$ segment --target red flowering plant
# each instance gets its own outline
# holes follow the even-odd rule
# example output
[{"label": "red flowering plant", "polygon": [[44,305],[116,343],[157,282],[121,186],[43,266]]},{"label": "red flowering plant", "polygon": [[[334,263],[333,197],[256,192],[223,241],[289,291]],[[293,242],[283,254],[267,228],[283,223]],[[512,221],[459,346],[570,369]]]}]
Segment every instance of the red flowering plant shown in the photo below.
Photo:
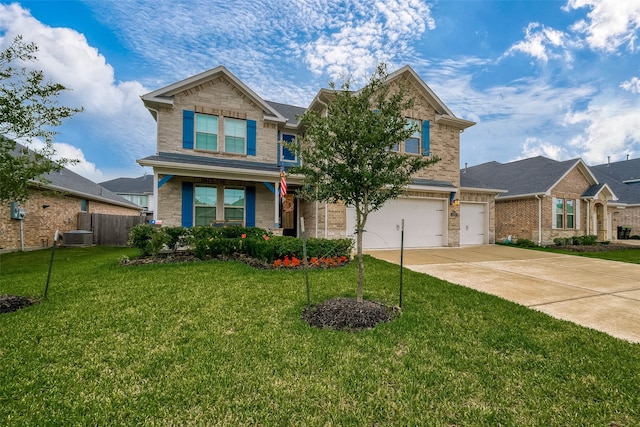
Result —
[{"label": "red flowering plant", "polygon": [[[315,268],[321,267],[323,268],[336,267],[344,265],[349,262],[349,258],[345,256],[329,256],[325,257],[313,257],[309,258],[309,266]],[[282,258],[276,259],[273,263],[273,267],[278,268],[298,268],[303,265],[303,261],[294,254],[290,258],[287,254]]]}]

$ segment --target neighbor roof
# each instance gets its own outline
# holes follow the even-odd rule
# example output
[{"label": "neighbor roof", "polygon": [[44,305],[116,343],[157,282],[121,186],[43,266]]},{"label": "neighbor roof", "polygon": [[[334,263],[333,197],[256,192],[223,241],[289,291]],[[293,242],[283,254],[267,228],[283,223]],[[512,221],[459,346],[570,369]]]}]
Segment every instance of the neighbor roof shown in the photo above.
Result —
[{"label": "neighbor roof", "polygon": [[153,194],[153,176],[149,175],[144,175],[137,178],[117,178],[109,181],[101,182],[100,185],[115,193],[122,194]]},{"label": "neighbor roof", "polygon": [[297,117],[305,114],[306,108],[270,101],[266,101],[269,105],[277,111],[284,117],[287,119],[287,124],[293,126],[297,126],[299,122]]},{"label": "neighbor roof", "polygon": [[618,198],[618,203],[640,205],[640,158],[593,166],[590,167],[599,181],[607,183]]},{"label": "neighbor roof", "polygon": [[[75,196],[98,201],[129,208],[140,209],[138,206],[120,196],[88,179],[66,168],[64,168],[59,171],[55,171],[42,175],[47,182],[31,181],[34,185],[39,186]],[[26,147],[16,142],[16,146],[12,152],[12,156],[20,156]]]},{"label": "neighbor roof", "polygon": [[461,187],[480,188],[498,188],[508,190],[499,195],[497,199],[540,194],[548,194],[557,183],[575,167],[580,167],[593,185],[599,183],[581,159],[574,159],[561,162],[541,156],[526,159],[503,164],[493,161],[461,170]]}]

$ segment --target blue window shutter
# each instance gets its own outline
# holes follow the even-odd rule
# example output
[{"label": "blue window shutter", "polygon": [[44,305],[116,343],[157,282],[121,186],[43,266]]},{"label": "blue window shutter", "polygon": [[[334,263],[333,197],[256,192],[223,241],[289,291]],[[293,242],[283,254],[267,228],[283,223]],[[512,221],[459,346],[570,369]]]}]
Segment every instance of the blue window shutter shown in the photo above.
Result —
[{"label": "blue window shutter", "polygon": [[188,149],[194,149],[194,124],[195,112],[187,110],[183,110],[183,148]]},{"label": "blue window shutter", "polygon": [[256,221],[256,188],[252,186],[250,187],[246,187],[245,192],[246,201],[245,222],[245,227],[255,227]]},{"label": "blue window shutter", "polygon": [[182,226],[188,228],[193,226],[194,197],[194,188],[193,183],[189,182],[182,182]]},{"label": "blue window shutter", "polygon": [[277,166],[281,166],[282,164],[282,154],[281,149],[282,151],[281,145],[282,144],[278,142],[277,145]]},{"label": "blue window shutter", "polygon": [[430,154],[430,123],[427,119],[422,122],[422,155],[425,156],[429,156]]},{"label": "blue window shutter", "polygon": [[247,155],[254,156],[256,155],[256,121],[252,120],[247,120]]}]

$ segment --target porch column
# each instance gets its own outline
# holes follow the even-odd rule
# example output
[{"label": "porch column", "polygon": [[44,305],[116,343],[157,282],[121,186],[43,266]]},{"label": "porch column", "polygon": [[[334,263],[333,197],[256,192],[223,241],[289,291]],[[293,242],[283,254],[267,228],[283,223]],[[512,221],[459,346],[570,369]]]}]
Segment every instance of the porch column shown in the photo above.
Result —
[{"label": "porch column", "polygon": [[280,227],[279,212],[279,208],[280,186],[280,182],[276,181],[274,185],[275,190],[274,195],[274,227],[277,229],[281,228]]}]

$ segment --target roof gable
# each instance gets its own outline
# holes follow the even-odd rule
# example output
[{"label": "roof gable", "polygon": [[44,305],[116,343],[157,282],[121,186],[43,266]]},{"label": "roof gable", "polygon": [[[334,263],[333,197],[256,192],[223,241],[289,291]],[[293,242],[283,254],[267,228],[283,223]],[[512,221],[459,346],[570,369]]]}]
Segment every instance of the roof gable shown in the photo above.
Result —
[{"label": "roof gable", "polygon": [[539,195],[548,195],[572,170],[577,169],[584,175],[588,183],[592,185],[599,183],[595,177],[581,159],[574,159],[561,162],[541,156],[505,163],[491,162],[472,167],[466,168],[461,171],[461,185],[466,187],[495,188],[507,189],[506,193],[501,194],[498,198],[506,198]]},{"label": "roof gable", "polygon": [[219,66],[212,69],[177,82],[164,87],[144,95],[141,97],[146,107],[151,110],[156,109],[162,105],[173,105],[175,95],[221,77],[225,77],[228,80],[239,90],[251,99],[262,109],[265,116],[272,120],[283,122],[287,121],[281,114],[223,66]]},{"label": "roof gable", "polygon": [[[457,118],[435,93],[418,75],[409,65],[405,65],[387,76],[386,82],[391,83],[403,78],[407,78],[415,83],[426,100],[436,110],[436,123],[455,127],[462,130],[475,125],[475,122]],[[323,109],[326,103],[331,101],[331,94],[336,91],[324,88],[319,90],[308,108],[311,110],[319,110]]]}]

